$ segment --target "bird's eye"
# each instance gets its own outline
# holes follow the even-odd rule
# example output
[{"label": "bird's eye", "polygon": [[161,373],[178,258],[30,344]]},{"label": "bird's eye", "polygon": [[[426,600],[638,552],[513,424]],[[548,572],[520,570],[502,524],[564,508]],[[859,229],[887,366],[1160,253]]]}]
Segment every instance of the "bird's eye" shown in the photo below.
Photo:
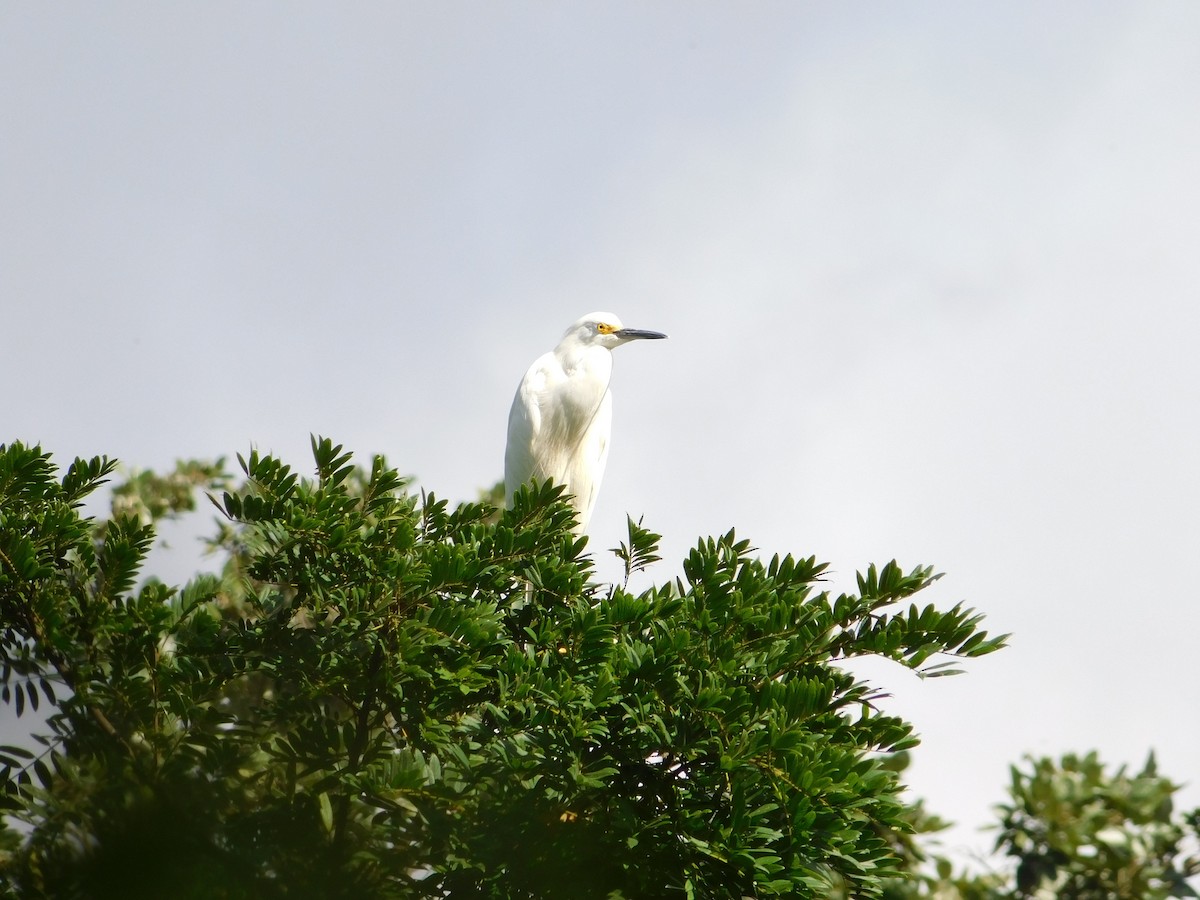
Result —
[{"label": "bird's eye", "polygon": [[597,323],[597,330],[599,334],[610,334],[615,332],[616,330],[612,325],[605,323]]}]

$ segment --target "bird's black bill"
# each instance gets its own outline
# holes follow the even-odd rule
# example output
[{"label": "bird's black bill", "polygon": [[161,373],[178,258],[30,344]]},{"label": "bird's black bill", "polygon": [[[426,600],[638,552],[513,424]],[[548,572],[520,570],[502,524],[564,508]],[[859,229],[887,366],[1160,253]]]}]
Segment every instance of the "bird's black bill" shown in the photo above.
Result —
[{"label": "bird's black bill", "polygon": [[623,328],[615,332],[615,336],[624,340],[645,339],[663,339],[668,338],[666,334],[654,331],[630,328]]}]

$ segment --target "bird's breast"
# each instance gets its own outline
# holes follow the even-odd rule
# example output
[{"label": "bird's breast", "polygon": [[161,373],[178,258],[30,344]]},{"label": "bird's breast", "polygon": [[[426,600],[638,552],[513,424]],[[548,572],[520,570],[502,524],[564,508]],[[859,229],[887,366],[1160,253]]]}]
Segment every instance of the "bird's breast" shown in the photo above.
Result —
[{"label": "bird's breast", "polygon": [[583,354],[564,360],[558,372],[546,381],[543,399],[539,404],[544,422],[554,430],[560,439],[567,440],[580,436],[590,423],[608,390],[611,373],[611,357],[607,350],[603,350],[601,355],[595,353]]}]

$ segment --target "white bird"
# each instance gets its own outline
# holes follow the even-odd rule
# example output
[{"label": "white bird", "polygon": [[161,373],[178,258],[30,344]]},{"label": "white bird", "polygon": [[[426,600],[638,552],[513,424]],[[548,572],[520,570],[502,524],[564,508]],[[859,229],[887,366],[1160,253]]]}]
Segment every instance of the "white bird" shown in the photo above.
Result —
[{"label": "white bird", "polygon": [[577,515],[577,533],[584,531],[591,517],[608,456],[612,417],[612,400],[609,385],[612,368],[611,350],[631,340],[666,338],[664,333],[623,327],[617,316],[606,312],[593,312],[579,319],[567,329],[557,347],[536,359],[527,371],[517,391],[509,415],[505,465],[506,504],[511,508],[514,492],[530,480],[549,480],[564,486]]}]

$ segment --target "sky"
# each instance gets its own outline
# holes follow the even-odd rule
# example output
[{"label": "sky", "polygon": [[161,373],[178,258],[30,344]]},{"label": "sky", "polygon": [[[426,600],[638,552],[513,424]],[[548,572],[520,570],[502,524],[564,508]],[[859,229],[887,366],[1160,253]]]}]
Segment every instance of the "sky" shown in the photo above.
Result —
[{"label": "sky", "polygon": [[[61,461],[104,453],[139,469],[260,449],[310,471],[309,434],[330,436],[365,459],[377,452],[439,496],[466,501],[502,477],[507,410],[522,373],[579,315],[602,309],[671,338],[616,351],[612,453],[590,532],[600,573],[613,578],[627,512],[663,534],[663,558],[640,586],[673,578],[696,538],[736,528],[767,556],[786,552],[830,562],[837,591],[870,563],[931,564],[946,574],[924,599],[975,606],[1013,645],[954,678],[925,681],[894,665],[862,667],[924,738],[909,773],[914,793],[959,825],[945,840],[956,853],[986,852],[995,837],[981,831],[1021,755],[1098,750],[1106,761],[1138,768],[1152,748],[1186,809],[1200,804],[1199,595],[1194,576],[1200,537],[1200,118],[1200,4],[1182,2],[816,3],[450,2],[0,4],[0,440],[40,442]],[[187,533],[156,570],[183,580],[197,565],[197,542]],[[25,728],[4,710],[3,734]]]}]

